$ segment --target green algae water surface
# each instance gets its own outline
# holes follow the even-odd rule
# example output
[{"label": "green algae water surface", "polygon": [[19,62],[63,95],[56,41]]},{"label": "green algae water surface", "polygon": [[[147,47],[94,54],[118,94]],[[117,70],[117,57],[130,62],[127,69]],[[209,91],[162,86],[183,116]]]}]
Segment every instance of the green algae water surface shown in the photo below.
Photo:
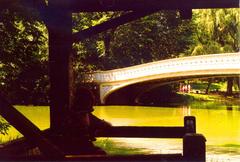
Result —
[{"label": "green algae water surface", "polygon": [[[187,115],[192,115],[196,117],[197,125],[197,132],[203,134],[207,140],[207,161],[240,161],[240,107],[236,105],[230,108],[225,105],[218,105],[214,107],[209,107],[209,105],[203,104],[196,104],[192,105],[179,107],[154,107],[132,106],[99,106],[95,107],[94,114],[99,117],[110,122],[115,126],[183,126],[183,118]],[[112,140],[122,146],[135,148],[139,148],[148,153],[182,153],[182,139],[151,139],[135,138],[131,139],[121,138],[112,138]],[[49,107],[35,106],[16,106],[17,109],[27,117],[36,125],[41,129],[49,128]],[[8,135],[0,135],[1,142],[5,142],[22,136],[14,128],[10,128]],[[116,148],[110,148],[113,149],[117,149],[117,145]]]}]

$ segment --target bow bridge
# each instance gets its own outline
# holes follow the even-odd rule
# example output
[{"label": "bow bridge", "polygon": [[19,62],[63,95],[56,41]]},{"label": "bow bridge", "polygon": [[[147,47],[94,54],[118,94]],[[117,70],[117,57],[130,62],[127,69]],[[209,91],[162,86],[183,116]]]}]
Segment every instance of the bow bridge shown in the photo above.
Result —
[{"label": "bow bridge", "polygon": [[240,76],[240,53],[226,53],[224,54],[217,54],[194,56],[178,58],[164,60],[123,68],[113,70],[103,71],[97,71],[90,74],[86,74],[84,77],[85,82],[90,82],[99,85],[99,97],[101,104],[112,104],[116,100],[120,102],[130,101],[136,100],[137,96],[143,93],[148,89],[168,83],[184,80],[186,79],[201,78],[219,77],[226,76]]}]

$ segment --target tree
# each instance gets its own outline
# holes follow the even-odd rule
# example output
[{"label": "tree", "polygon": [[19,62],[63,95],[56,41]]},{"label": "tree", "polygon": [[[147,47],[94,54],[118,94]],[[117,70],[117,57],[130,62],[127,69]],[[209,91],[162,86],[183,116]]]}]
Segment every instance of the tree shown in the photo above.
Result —
[{"label": "tree", "polygon": [[[239,9],[213,9],[211,10],[197,10],[194,12],[193,19],[196,28],[195,35],[195,45],[191,49],[191,55],[210,54],[216,53],[239,52],[239,33],[240,29],[239,20]],[[230,95],[232,94],[233,78],[230,77],[226,79],[228,83],[227,94]]]},{"label": "tree", "polygon": [[239,32],[238,32],[240,28],[239,23],[239,10],[237,9],[213,9],[211,10],[197,10],[194,12],[193,19],[196,28],[195,35],[195,39],[196,43],[194,47],[193,45],[192,51],[192,55],[204,54],[217,53],[235,52],[239,51],[239,42],[238,40],[239,36]]},{"label": "tree", "polygon": [[[83,75],[87,72],[95,71],[101,69],[102,69],[103,65],[100,56],[104,53],[105,49],[103,41],[102,36],[100,33],[99,35],[93,36],[89,38],[85,39],[80,42],[76,43],[73,44],[73,53],[74,53],[73,57],[75,76],[77,81],[82,80],[82,75]],[[73,33],[77,32],[96,25],[106,21],[111,18],[113,13],[109,12],[110,13],[81,13],[73,14]]]},{"label": "tree", "polygon": [[47,98],[46,95],[48,87],[47,66],[47,37],[46,30],[43,24],[35,19],[35,15],[29,16],[22,15],[16,12],[12,12],[8,10],[2,10],[0,14],[1,25],[0,26],[0,72],[1,70],[0,82],[1,90],[3,90],[7,96],[9,100],[16,104],[23,104],[46,103]]},{"label": "tree", "polygon": [[121,26],[115,29],[108,33],[110,36],[110,48],[107,54],[102,56],[103,60],[105,60],[107,68],[105,69],[111,69],[130,66],[143,63],[155,61],[168,58],[176,57],[185,51],[191,43],[192,27],[189,21],[181,20],[178,12],[168,11],[160,12],[145,17],[135,21]]}]

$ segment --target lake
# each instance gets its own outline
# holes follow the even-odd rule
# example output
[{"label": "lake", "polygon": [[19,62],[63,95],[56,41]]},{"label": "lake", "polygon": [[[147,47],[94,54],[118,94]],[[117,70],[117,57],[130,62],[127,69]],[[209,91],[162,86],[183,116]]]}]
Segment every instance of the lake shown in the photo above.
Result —
[{"label": "lake", "polygon": [[[197,133],[203,134],[207,140],[206,144],[207,146],[207,161],[214,161],[218,162],[227,161],[240,161],[240,106],[236,105],[226,106],[228,105],[208,103],[201,102],[203,103],[195,103],[188,106],[174,107],[155,107],[133,106],[96,106],[94,113],[98,117],[110,122],[115,126],[183,126],[183,118],[187,115],[192,115],[196,117],[197,129]],[[148,153],[182,153],[182,139],[165,139],[135,138],[131,139],[121,138],[114,138],[113,140],[123,146],[136,148],[140,148]],[[16,106],[17,109],[26,116],[41,129],[45,129],[49,127],[49,107],[35,106]],[[8,135],[0,135],[0,138],[2,142],[17,138],[22,135],[13,128],[11,128]]]}]

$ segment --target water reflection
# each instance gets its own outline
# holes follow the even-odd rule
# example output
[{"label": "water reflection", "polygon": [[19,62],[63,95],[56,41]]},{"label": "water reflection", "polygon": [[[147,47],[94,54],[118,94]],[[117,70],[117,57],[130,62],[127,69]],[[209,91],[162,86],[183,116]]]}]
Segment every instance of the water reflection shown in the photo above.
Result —
[{"label": "water reflection", "polygon": [[231,105],[227,105],[226,108],[227,106],[227,110],[233,110],[233,106]]},{"label": "water reflection", "polygon": [[183,115],[186,116],[191,116],[191,106],[189,105],[183,105],[182,107]]}]

